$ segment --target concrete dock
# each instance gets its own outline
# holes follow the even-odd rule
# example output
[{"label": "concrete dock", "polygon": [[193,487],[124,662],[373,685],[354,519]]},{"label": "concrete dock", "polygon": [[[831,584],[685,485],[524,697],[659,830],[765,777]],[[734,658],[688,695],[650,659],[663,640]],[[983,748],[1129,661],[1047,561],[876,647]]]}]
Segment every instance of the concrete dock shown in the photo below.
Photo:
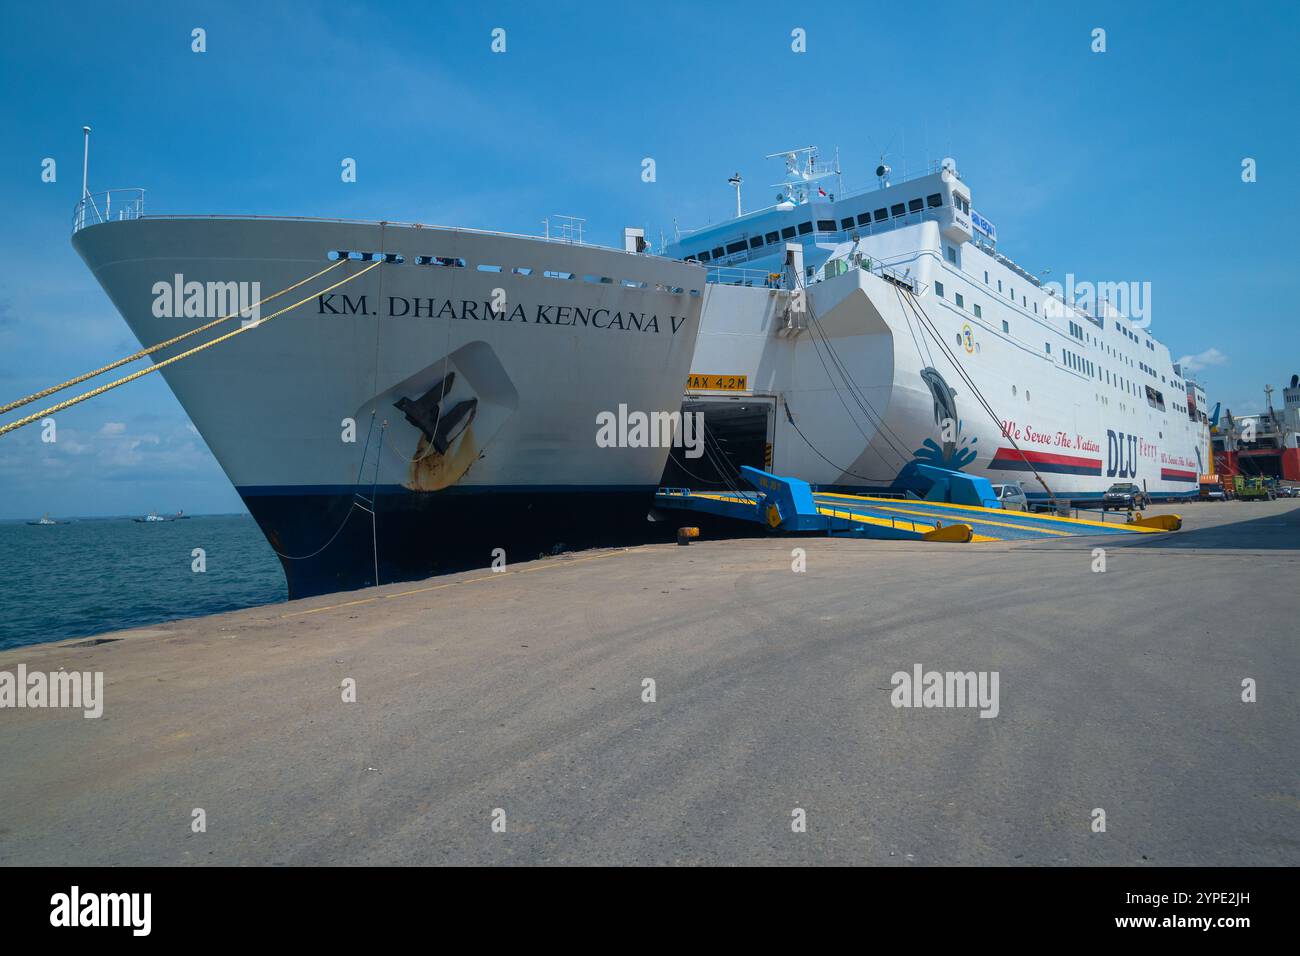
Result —
[{"label": "concrete dock", "polygon": [[[1160,505],[1185,517],[1181,533],[964,544],[758,538],[589,552],[215,616],[0,653],[0,670],[103,671],[106,704],[99,720],[72,710],[0,709],[0,864],[865,864],[1300,865],[1300,586],[1300,501]],[[924,670],[998,673],[998,715],[984,719],[975,708],[895,708],[891,674]],[[805,549],[806,571],[792,571],[792,548]],[[1256,702],[1242,702],[1245,679],[1256,681]],[[196,809],[204,810],[205,832],[192,832]],[[343,701],[346,680],[355,680],[355,702]]]}]

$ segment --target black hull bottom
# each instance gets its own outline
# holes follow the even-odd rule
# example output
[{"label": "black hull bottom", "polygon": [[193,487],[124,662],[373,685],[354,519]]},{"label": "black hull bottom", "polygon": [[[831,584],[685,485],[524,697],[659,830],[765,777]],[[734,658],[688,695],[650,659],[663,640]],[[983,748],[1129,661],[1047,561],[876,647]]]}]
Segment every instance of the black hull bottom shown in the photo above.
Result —
[{"label": "black hull bottom", "polygon": [[436,574],[492,566],[494,548],[504,549],[507,564],[575,548],[618,545],[660,539],[671,531],[647,521],[655,489],[531,490],[415,493],[400,489],[381,489],[376,496],[374,521],[350,491],[289,492],[279,489],[239,489],[244,502],[281,559],[291,599],[366,587],[378,583],[418,580]]}]

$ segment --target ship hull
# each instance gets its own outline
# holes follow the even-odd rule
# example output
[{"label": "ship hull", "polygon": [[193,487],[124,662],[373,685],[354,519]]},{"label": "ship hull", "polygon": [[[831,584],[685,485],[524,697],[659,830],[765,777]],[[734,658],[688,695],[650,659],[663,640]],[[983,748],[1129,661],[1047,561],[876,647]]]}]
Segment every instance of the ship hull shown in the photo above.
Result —
[{"label": "ship hull", "polygon": [[[472,231],[384,224],[256,219],[147,218],[91,226],[75,233],[73,243],[142,344],[152,345],[217,318],[210,308],[187,308],[190,291],[247,288],[264,297],[326,268],[339,253],[396,257],[362,275],[371,260],[347,261],[315,280],[260,307],[260,321],[247,331],[160,371],[281,559],[292,598],[420,577],[439,571],[520,559],[565,546],[613,540],[643,526],[668,449],[658,447],[600,447],[596,416],[623,406],[647,412],[677,410],[698,331],[704,271],[692,265],[593,247]],[[237,319],[152,356],[156,362],[241,325]],[[272,313],[305,298],[306,303],[278,317]]]},{"label": "ship hull", "polygon": [[624,543],[645,537],[647,505],[656,487],[650,485],[632,488],[590,487],[552,488],[514,487],[420,494],[395,486],[364,491],[366,510],[354,506],[357,501],[354,489],[315,487],[239,488],[240,496],[281,559],[290,594],[299,597],[364,587],[374,582],[410,581],[448,572],[526,560],[563,550]]},{"label": "ship hull", "polygon": [[[1112,360],[1126,375],[1114,386],[1093,366],[1077,372],[1063,357],[1084,348],[1056,328],[1067,321],[1010,309],[965,276],[941,268],[943,246],[935,223],[890,233],[900,275],[916,288],[916,297],[869,269],[855,268],[807,287],[807,311],[791,313],[791,293],[724,284],[710,284],[691,377],[744,377],[748,396],[772,401],[769,459],[774,472],[797,476],[828,491],[926,494],[931,482],[919,475],[916,464],[934,465],[983,476],[995,483],[1019,481],[1030,500],[1096,502],[1113,482],[1135,482],[1154,500],[1196,497],[1198,473],[1207,470],[1200,423],[1174,407],[1155,408],[1140,385],[1124,390],[1128,378],[1142,374]],[[1088,326],[1083,335],[1126,341],[1101,326]],[[979,274],[975,251],[967,250],[969,274]],[[1180,393],[1158,380],[1172,403]],[[707,403],[707,392],[692,396]]]}]

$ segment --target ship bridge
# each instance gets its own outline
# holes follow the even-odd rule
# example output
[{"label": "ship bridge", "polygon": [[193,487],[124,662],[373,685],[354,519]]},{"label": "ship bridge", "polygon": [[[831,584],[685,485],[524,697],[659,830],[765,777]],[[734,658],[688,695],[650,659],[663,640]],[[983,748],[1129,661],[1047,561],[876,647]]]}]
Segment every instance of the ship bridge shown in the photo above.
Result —
[{"label": "ship bridge", "polygon": [[[891,183],[887,166],[878,167],[879,187],[841,196],[836,194],[828,177],[839,175],[838,168],[819,167],[810,148],[783,155],[787,157],[787,182],[778,184],[777,204],[681,235],[665,249],[668,256],[718,267],[740,267],[778,272],[783,268],[786,243],[797,242],[803,246],[806,275],[811,278],[842,244],[930,221],[936,222],[943,236],[954,244],[976,240],[991,249],[996,240],[995,229],[971,209],[969,187],[961,181],[954,166],[934,166],[922,175]],[[807,162],[799,163],[796,153],[808,153]]]}]

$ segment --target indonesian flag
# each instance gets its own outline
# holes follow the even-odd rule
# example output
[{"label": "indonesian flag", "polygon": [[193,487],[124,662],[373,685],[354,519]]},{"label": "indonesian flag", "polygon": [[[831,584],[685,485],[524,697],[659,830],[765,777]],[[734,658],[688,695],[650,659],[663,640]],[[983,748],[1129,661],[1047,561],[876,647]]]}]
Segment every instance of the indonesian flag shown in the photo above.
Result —
[{"label": "indonesian flag", "polygon": [[826,197],[827,195],[826,191],[822,187],[818,186],[818,194],[823,197]]}]

